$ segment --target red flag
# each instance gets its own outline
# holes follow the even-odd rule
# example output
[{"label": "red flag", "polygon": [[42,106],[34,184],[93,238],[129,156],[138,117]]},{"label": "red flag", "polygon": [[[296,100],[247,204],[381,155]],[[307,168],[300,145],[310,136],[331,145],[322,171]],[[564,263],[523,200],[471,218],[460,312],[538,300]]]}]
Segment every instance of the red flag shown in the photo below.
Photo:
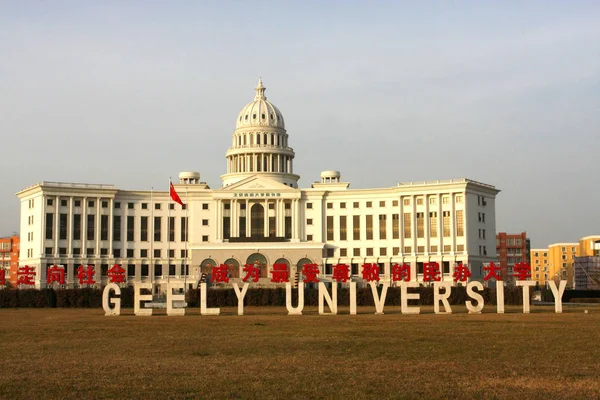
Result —
[{"label": "red flag", "polygon": [[184,205],[176,191],[171,181],[170,183],[170,196],[173,201],[183,206]]}]

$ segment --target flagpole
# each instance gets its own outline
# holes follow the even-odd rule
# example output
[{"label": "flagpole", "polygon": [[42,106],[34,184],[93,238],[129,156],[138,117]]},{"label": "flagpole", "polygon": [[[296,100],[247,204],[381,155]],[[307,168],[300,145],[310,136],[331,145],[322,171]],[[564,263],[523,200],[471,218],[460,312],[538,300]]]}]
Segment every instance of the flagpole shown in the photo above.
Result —
[{"label": "flagpole", "polygon": [[[151,219],[150,224],[151,228],[149,233],[151,237],[150,238],[150,266],[149,271],[151,275],[150,280],[153,284],[155,279],[154,278],[155,274],[153,260],[153,248],[154,226],[154,222],[153,213],[154,209],[153,200],[153,187],[151,187],[151,199],[150,203],[151,215]],[[154,284],[151,292],[154,296]]]},{"label": "flagpole", "polygon": [[[170,282],[170,217],[171,201],[171,197],[169,193],[168,209],[167,226],[167,269],[168,273],[167,278],[168,282]],[[170,189],[171,181],[171,177],[169,177],[169,191]]]},{"label": "flagpole", "polygon": [[186,191],[185,214],[185,248],[184,271],[185,272],[184,277],[184,294],[186,290],[187,291],[186,281],[188,269],[188,230],[189,232],[188,216],[187,214],[189,205],[188,200],[188,189],[186,184]]}]

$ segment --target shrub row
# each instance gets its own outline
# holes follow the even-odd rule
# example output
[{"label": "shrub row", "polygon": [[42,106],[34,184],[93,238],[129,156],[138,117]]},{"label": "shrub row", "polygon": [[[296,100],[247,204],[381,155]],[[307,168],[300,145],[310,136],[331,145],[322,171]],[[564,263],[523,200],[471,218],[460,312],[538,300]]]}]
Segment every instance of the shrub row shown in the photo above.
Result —
[{"label": "shrub row", "polygon": [[571,300],[570,298],[570,303],[600,303],[600,298],[572,298]]},{"label": "shrub row", "polygon": [[[98,308],[102,306],[102,290],[94,288],[82,288],[80,289],[8,289],[0,290],[0,308],[31,307]],[[249,288],[245,297],[245,306],[285,306],[286,298],[285,288]],[[207,293],[207,303],[209,307],[236,307],[238,301],[233,289],[211,289]],[[419,293],[419,300],[409,300],[410,305],[433,305],[433,287],[420,287],[408,291],[412,293]],[[505,305],[522,305],[522,288],[505,288]],[[472,298],[467,296],[465,287],[452,287],[449,301],[451,305],[463,304]],[[374,306],[371,288],[357,288],[357,306]],[[134,292],[132,287],[121,288],[121,308],[133,307]],[[400,288],[394,287],[388,289],[385,304],[389,306],[400,306]],[[306,306],[318,306],[318,290],[314,288],[305,288],[304,301]],[[189,307],[199,307],[200,289],[187,290],[186,299]],[[349,305],[350,292],[348,288],[338,287],[338,305]],[[496,289],[485,288],[481,293],[486,304],[496,304]],[[297,304],[298,291],[293,289],[292,294],[293,305]],[[381,294],[381,286],[378,293]]]},{"label": "shrub row", "polygon": [[[565,290],[562,297],[562,302],[581,303],[580,299],[582,298],[587,299],[600,299],[600,290]],[[551,289],[543,289],[541,299],[545,302],[554,302],[554,297]],[[593,301],[585,301],[588,302],[595,302]]]}]

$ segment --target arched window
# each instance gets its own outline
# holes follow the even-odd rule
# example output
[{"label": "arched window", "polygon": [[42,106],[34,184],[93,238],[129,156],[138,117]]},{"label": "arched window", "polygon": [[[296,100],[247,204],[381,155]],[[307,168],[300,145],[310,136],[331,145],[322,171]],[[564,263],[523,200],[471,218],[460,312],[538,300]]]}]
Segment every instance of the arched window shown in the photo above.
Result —
[{"label": "arched window", "polygon": [[239,262],[235,259],[233,258],[229,258],[231,259],[227,259],[224,263],[229,269],[231,278],[239,278],[240,276],[240,266]]},{"label": "arched window", "polygon": [[251,237],[264,237],[264,209],[262,205],[258,203],[251,206]]},{"label": "arched window", "polygon": [[299,260],[296,265],[296,272],[299,273],[299,279],[300,281],[304,279],[302,274],[303,266],[306,264],[313,264],[313,261],[307,258],[303,258]]},{"label": "arched window", "polygon": [[290,280],[291,282],[290,269],[290,261],[285,258],[279,258],[272,264],[285,264],[288,274],[288,280]]},{"label": "arched window", "polygon": [[263,141],[264,145],[267,145],[268,143],[268,137],[266,133],[264,133]]},{"label": "arched window", "polygon": [[210,258],[206,258],[208,259],[203,260],[201,264],[200,263],[201,273],[205,273],[210,275],[212,272],[212,268],[216,266],[216,261]]},{"label": "arched window", "polygon": [[259,145],[261,144],[261,138],[260,134],[257,134],[256,140],[256,144]]},{"label": "arched window", "polygon": [[259,253],[253,253],[247,258],[246,263],[247,264],[254,265],[259,267],[261,272],[260,276],[264,278],[268,278],[268,265],[266,257],[263,254]]},{"label": "arched window", "polygon": [[274,145],[275,143],[275,134],[271,134],[271,145]]},{"label": "arched window", "polygon": [[247,143],[246,135],[244,135],[243,140],[243,145],[246,145]]}]

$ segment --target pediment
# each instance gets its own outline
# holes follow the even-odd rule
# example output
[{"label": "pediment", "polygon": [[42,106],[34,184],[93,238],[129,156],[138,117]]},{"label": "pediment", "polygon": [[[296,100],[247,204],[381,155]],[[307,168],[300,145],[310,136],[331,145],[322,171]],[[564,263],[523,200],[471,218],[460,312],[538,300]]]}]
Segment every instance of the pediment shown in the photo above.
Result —
[{"label": "pediment", "polygon": [[278,181],[265,177],[255,175],[244,179],[226,187],[219,190],[225,192],[240,191],[269,191],[294,190],[286,185]]}]

